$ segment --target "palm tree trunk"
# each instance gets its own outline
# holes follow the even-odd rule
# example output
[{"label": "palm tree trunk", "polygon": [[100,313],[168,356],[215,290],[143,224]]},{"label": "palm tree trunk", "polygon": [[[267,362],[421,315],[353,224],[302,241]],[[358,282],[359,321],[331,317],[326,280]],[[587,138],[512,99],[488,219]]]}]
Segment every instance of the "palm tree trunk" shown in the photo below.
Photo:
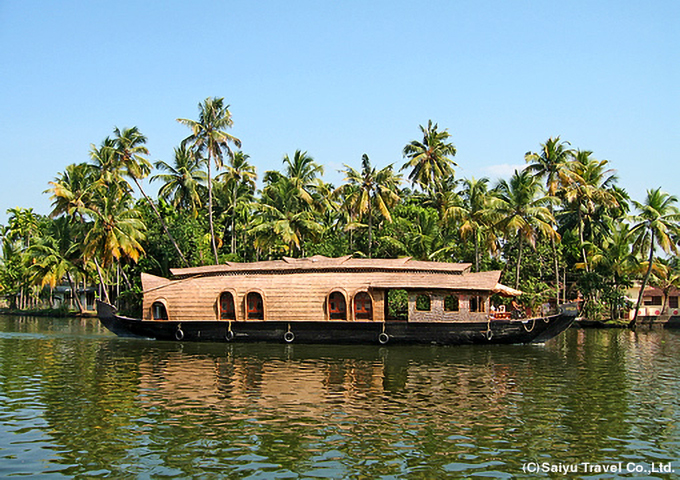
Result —
[{"label": "palm tree trunk", "polygon": [[368,213],[369,235],[368,256],[370,258],[372,258],[372,212],[370,208],[369,209]]},{"label": "palm tree trunk", "polygon": [[128,289],[132,289],[132,285],[127,275],[121,265],[120,272],[126,285]]},{"label": "palm tree trunk", "polygon": [[208,202],[210,235],[211,237],[211,244],[214,255],[215,264],[218,265],[219,261],[215,239],[213,221],[213,207],[212,188],[211,171],[211,167],[212,155],[209,155],[208,162],[207,170],[208,174],[208,195],[209,197]]},{"label": "palm tree trunk", "polygon": [[[556,306],[559,306],[560,302],[560,283],[559,266],[559,262],[557,254],[557,249],[556,245],[555,236],[551,236],[551,244],[554,262],[555,281],[556,299]],[[552,218],[555,219],[554,212],[554,208],[551,202],[549,205],[549,210]],[[557,225],[555,225],[556,231],[557,229]]]},{"label": "palm tree trunk", "polygon": [[518,257],[516,266],[516,270],[515,289],[519,289],[520,272],[521,266],[522,254],[523,244],[521,236],[522,235],[518,235],[518,241],[519,239],[518,248]]},{"label": "palm tree trunk", "polygon": [[159,220],[166,235],[169,239],[173,245],[183,262],[186,267],[189,267],[189,264],[179,246],[170,232],[160,213],[157,209],[155,205],[143,190],[140,184],[134,176],[133,178],[136,184],[141,193],[151,207],[154,212],[156,216]]},{"label": "palm tree trunk", "polygon": [[231,230],[231,252],[232,256],[235,253],[236,247],[235,221],[236,213],[237,187],[236,181],[233,189],[232,202]]},{"label": "palm tree trunk", "polygon": [[476,232],[475,233],[474,243],[475,249],[475,272],[479,272],[479,231],[478,231]]},{"label": "palm tree trunk", "polygon": [[76,303],[81,314],[85,312],[85,308],[83,306],[77,291],[77,288],[69,272],[66,273],[66,274],[69,285],[73,294],[73,298],[75,298]]},{"label": "palm tree trunk", "polygon": [[589,268],[588,264],[587,257],[585,250],[584,241],[583,224],[581,212],[580,205],[578,205],[579,233],[580,246],[583,262],[584,260],[584,265],[586,272],[589,272]]},{"label": "palm tree trunk", "polygon": [[644,294],[644,289],[645,289],[652,270],[653,265],[654,243],[654,233],[652,230],[651,234],[650,245],[650,252],[648,262],[648,267],[645,275],[643,279],[641,287],[639,292],[635,310],[633,318],[629,324],[629,328],[635,329],[637,322],[638,313]]},{"label": "palm tree trunk", "polygon": [[93,258],[99,278],[100,282],[106,302],[110,304],[111,304],[110,298],[108,293],[108,289],[104,281],[100,266],[96,258]]}]

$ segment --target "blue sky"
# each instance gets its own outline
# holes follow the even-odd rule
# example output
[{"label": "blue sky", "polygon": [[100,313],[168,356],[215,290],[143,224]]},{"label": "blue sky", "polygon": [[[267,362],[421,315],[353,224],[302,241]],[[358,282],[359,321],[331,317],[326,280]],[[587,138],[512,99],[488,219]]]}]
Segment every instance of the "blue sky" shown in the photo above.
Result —
[{"label": "blue sky", "polygon": [[659,187],[680,196],[680,157],[676,148],[680,140],[680,3],[675,0],[640,1],[350,1],[177,1],[117,2],[0,0],[0,223],[6,223],[8,207],[33,207],[38,213],[49,214],[48,183],[69,164],[87,161],[90,144],[98,144],[117,127],[137,126],[147,137],[152,160],[172,161],[172,150],[189,132],[175,118],[197,118],[197,104],[209,96],[223,97],[231,106],[235,134],[261,175],[265,170],[280,169],[283,155],[302,148],[326,168],[325,180],[340,184],[343,163],[359,168],[361,155],[366,152],[375,166],[403,165],[402,149],[430,119],[448,129],[457,148],[457,177],[507,178],[523,161],[524,152],[535,150],[551,136],[559,136],[578,148],[592,150],[596,158],[609,160],[618,173],[620,183],[636,200],[642,200],[647,189]]}]

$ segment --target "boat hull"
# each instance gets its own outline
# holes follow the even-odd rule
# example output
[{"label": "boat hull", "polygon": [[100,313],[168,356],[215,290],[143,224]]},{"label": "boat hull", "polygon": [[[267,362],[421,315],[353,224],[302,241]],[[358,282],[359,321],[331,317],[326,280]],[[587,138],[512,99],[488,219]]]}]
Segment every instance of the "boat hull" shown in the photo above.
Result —
[{"label": "boat hull", "polygon": [[114,306],[97,301],[98,317],[105,327],[119,336],[175,341],[229,342],[233,343],[264,342],[318,344],[382,344],[397,345],[420,344],[454,345],[477,344],[513,344],[542,343],[558,335],[571,326],[577,315],[576,308],[563,306],[560,314],[539,318],[516,320],[492,320],[488,322],[422,322],[388,321],[384,322],[306,321],[289,322],[272,320],[262,321],[190,321],[142,320],[117,315]]}]

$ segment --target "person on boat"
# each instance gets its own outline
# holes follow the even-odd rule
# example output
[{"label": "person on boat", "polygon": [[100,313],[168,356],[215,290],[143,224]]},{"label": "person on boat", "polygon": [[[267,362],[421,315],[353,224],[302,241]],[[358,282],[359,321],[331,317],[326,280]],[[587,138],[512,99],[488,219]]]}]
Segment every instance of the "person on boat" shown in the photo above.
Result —
[{"label": "person on boat", "polygon": [[511,302],[512,316],[513,319],[523,318],[525,315],[524,309],[523,308],[516,298],[513,298]]}]

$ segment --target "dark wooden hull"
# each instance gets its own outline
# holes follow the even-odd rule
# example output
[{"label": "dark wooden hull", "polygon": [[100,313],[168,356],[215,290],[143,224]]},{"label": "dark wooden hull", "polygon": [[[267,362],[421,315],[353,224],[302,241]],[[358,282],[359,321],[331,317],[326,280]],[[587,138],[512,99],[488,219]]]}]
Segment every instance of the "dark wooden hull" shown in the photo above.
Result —
[{"label": "dark wooden hull", "polygon": [[236,343],[261,342],[319,344],[383,344],[396,345],[419,344],[454,345],[475,344],[513,344],[542,343],[560,334],[574,322],[578,311],[571,306],[563,306],[560,314],[545,317],[519,320],[493,320],[489,322],[407,322],[403,321],[365,322],[321,321],[317,322],[247,321],[236,322],[208,320],[204,321],[155,321],[135,319],[117,315],[113,306],[97,301],[98,316],[105,328],[120,336],[176,341],[232,342]]}]

